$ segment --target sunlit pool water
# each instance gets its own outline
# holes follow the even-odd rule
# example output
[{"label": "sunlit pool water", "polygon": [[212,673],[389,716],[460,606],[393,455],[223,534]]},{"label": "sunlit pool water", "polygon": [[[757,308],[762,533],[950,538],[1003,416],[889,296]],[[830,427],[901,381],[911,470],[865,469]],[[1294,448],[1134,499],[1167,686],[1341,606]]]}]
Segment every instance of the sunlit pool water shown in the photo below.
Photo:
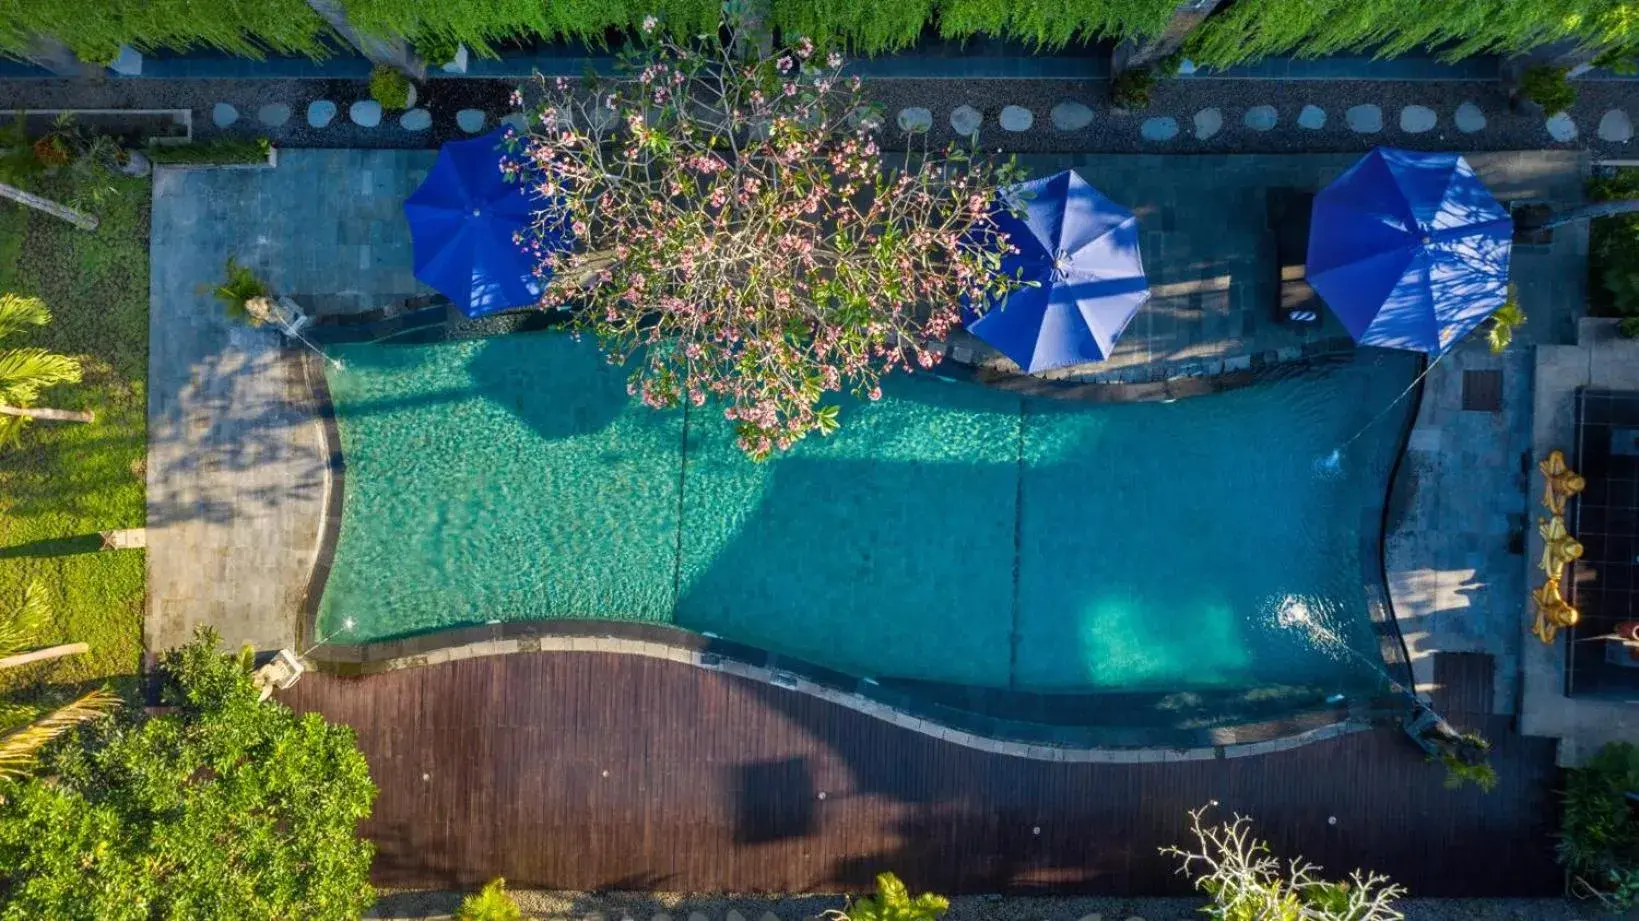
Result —
[{"label": "sunlit pool water", "polygon": [[624,371],[605,365],[591,344],[550,332],[424,345],[361,344],[335,347],[346,368],[329,372],[347,471],[339,545],[319,613],[321,634],[354,620],[341,642],[364,642],[492,621],[598,618],[670,623],[863,677],[902,678],[1031,691],[1182,691],[1294,685],[1346,688],[1370,679],[1362,659],[1326,648],[1280,612],[1299,609],[1373,663],[1380,657],[1366,609],[1365,583],[1380,578],[1361,558],[1361,540],[1373,541],[1410,400],[1377,418],[1330,473],[1316,465],[1395,398],[1417,373],[1412,356],[1369,349],[1225,393],[1164,403],[1094,404],[1030,397],[927,377],[893,378],[879,403],[845,403],[841,430],[760,465],[741,456],[718,409],[654,412],[627,398]]}]

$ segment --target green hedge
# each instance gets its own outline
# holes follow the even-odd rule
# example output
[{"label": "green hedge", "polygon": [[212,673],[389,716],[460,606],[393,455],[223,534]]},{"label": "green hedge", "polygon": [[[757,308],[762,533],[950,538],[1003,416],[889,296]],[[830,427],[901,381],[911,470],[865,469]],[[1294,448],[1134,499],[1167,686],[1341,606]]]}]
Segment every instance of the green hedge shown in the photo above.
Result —
[{"label": "green hedge", "polygon": [[1639,0],[1239,0],[1208,19],[1191,37],[1187,49],[1192,60],[1212,66],[1224,66],[1272,55],[1319,56],[1345,52],[1368,52],[1384,58],[1419,50],[1438,50],[1443,58],[1454,59],[1481,53],[1510,53],[1569,38],[1601,46],[1632,47],[1639,42]]},{"label": "green hedge", "polygon": [[212,48],[236,55],[260,59],[270,53],[324,57],[328,50],[322,39],[328,27],[304,0],[3,0],[0,4],[0,50],[17,56],[27,48],[32,33],[53,36],[73,50],[82,60],[103,63],[111,61],[122,44],[144,51]]},{"label": "green hedge", "polygon": [[351,24],[363,31],[382,36],[406,36],[419,47],[448,47],[459,41],[480,55],[493,54],[494,44],[510,39],[573,39],[600,45],[608,31],[636,29],[646,15],[656,15],[674,34],[689,35],[715,32],[721,9],[720,0],[342,0]]},{"label": "green hedge", "polygon": [[859,0],[772,0],[772,20],[785,37],[808,36],[822,45],[835,45],[860,53],[873,54],[900,49],[913,44],[930,21],[942,37],[957,39],[985,36],[1006,37],[1050,49],[1099,38],[1157,34],[1166,26],[1177,0],[882,0],[876,3]]}]

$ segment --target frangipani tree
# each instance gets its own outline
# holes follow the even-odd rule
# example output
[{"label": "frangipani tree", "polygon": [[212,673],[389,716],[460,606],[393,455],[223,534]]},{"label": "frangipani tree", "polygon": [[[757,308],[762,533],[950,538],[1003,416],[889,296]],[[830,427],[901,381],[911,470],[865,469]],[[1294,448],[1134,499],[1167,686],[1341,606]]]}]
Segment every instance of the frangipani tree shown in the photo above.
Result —
[{"label": "frangipani tree", "polygon": [[[17,441],[23,427],[32,419],[48,419],[60,421],[92,421],[94,416],[89,412],[44,408],[35,405],[43,390],[58,384],[79,382],[82,370],[76,359],[39,348],[0,349],[0,449]],[[50,313],[40,299],[5,293],[0,295],[0,340],[30,327],[42,326],[50,322]]]},{"label": "frangipani tree", "polygon": [[[938,357],[930,346],[958,327],[963,303],[984,304],[1010,287],[1000,270],[1006,244],[991,216],[1000,187],[1021,176],[1012,161],[994,166],[962,149],[914,151],[901,162],[886,165],[877,135],[883,119],[862,97],[859,80],[843,78],[839,54],[818,58],[810,41],[766,55],[748,54],[738,38],[704,37],[686,44],[660,36],[651,17],[640,49],[622,56],[624,80],[540,83],[530,132],[511,169],[536,191],[540,209],[529,237],[547,283],[542,306],[576,309],[580,328],[594,334],[612,362],[634,364],[628,389],[653,408],[720,401],[744,451],[759,460],[816,430],[827,434],[838,425],[838,408],[824,397],[844,391],[875,399],[882,375],[897,368],[930,367]],[[552,246],[561,234],[572,243],[568,250]]]}]

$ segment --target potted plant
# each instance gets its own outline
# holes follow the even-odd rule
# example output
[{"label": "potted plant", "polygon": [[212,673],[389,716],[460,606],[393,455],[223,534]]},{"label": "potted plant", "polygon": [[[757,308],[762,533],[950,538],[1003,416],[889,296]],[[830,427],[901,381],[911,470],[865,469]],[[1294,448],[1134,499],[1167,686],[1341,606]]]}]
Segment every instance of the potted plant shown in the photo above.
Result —
[{"label": "potted plant", "polygon": [[417,97],[416,87],[405,74],[390,66],[378,64],[372,69],[369,82],[370,95],[385,111],[399,111],[411,108],[415,105]]},{"label": "potted plant", "polygon": [[1149,66],[1141,66],[1127,69],[1115,76],[1111,83],[1111,99],[1112,109],[1119,114],[1145,108],[1149,105],[1156,80],[1154,72]]},{"label": "potted plant", "polygon": [[1523,109],[1529,112],[1529,106],[1537,107],[1535,114],[1554,115],[1567,110],[1575,101],[1578,93],[1569,81],[1567,68],[1545,65],[1533,65],[1525,70],[1511,99],[1517,110]]},{"label": "potted plant", "polygon": [[1437,761],[1447,768],[1445,784],[1448,789],[1455,789],[1472,782],[1484,792],[1489,792],[1496,785],[1498,778],[1488,759],[1490,743],[1476,733],[1460,732],[1426,705],[1418,704],[1417,708],[1403,723],[1408,734],[1426,753],[1430,761]]}]

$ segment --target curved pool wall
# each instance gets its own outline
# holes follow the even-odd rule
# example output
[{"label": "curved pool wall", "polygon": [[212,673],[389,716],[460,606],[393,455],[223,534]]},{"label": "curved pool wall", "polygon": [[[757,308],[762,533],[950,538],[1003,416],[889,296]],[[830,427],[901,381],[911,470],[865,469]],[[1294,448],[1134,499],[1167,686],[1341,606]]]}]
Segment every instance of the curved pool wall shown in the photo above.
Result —
[{"label": "curved pool wall", "polygon": [[329,378],[348,476],[339,537],[313,633],[326,638],[349,616],[357,627],[328,648],[343,658],[379,662],[472,641],[511,640],[553,648],[566,637],[599,635],[804,677],[985,734],[1065,744],[1145,745],[1182,737],[1223,739],[1223,728],[1261,723],[1254,735],[1284,735],[1367,700],[1381,682],[1354,654],[1329,653],[1274,620],[1281,608],[1302,605],[1369,661],[1395,660],[1398,645],[1381,587],[1382,498],[1416,401],[1402,400],[1349,449],[1340,475],[1322,476],[1314,463],[1386,405],[1417,373],[1412,356],[1368,351],[1269,370],[1236,391],[1166,404],[1091,405],[921,377],[893,380],[882,403],[846,406],[843,431],[762,466],[742,459],[718,413],[653,413],[627,401],[622,373],[558,332],[436,344],[354,344],[335,349],[347,367]]}]

